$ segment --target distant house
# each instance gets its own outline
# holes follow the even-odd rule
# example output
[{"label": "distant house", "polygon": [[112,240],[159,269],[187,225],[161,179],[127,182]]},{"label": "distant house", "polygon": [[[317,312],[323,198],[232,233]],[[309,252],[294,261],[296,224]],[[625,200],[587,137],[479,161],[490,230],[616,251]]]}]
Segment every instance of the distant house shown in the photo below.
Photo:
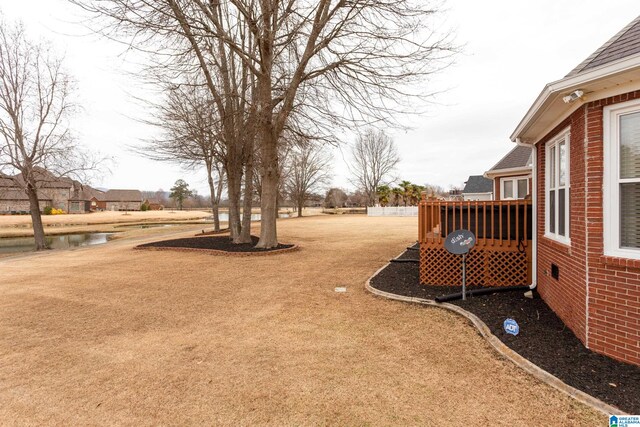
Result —
[{"label": "distant house", "polygon": [[488,201],[493,200],[493,181],[480,175],[473,175],[468,178],[462,191],[463,200],[478,201]]},{"label": "distant house", "polygon": [[[4,187],[0,189],[0,214],[23,213],[28,213],[30,210],[29,200],[24,190]],[[45,195],[39,196],[39,204],[41,212],[46,206],[53,206],[52,198]]]},{"label": "distant house", "polygon": [[563,78],[547,84],[511,135],[511,141],[527,145],[533,152],[534,187],[533,196],[535,229],[533,245],[533,279],[542,297],[564,322],[588,348],[626,362],[640,364],[640,18],[639,16]]},{"label": "distant house", "polygon": [[[99,210],[139,210],[142,202],[142,193],[137,190],[111,190],[104,192],[66,177],[59,178],[44,169],[35,169],[38,175],[38,195],[41,212],[47,207],[59,209],[69,213],[86,213]],[[0,174],[0,213],[26,213],[30,211],[30,206],[28,198],[24,190],[24,181],[21,175],[9,176]]]},{"label": "distant house", "polygon": [[98,209],[98,205],[93,201],[103,197],[104,192],[93,188],[87,185],[82,185],[78,183],[74,186],[73,196],[69,200],[69,206],[68,213],[82,213],[93,212],[97,210],[105,210],[103,209]]},{"label": "distant house", "polygon": [[484,177],[492,180],[494,200],[524,199],[530,196],[532,185],[532,151],[530,147],[524,146],[516,146],[489,170],[485,172]]},{"label": "distant house", "polygon": [[116,189],[112,190],[109,190],[103,194],[103,199],[105,210],[112,211],[137,211],[141,210],[142,201],[142,193],[138,190],[133,190]]},{"label": "distant house", "polygon": [[[48,206],[66,211],[69,211],[69,200],[73,197],[75,189],[81,184],[69,178],[59,178],[48,172],[42,169],[37,169],[33,172],[39,176],[37,177],[39,186],[38,191],[39,204],[41,210]],[[21,174],[13,176],[4,175],[0,177],[0,213],[9,213],[30,212],[30,204],[27,196],[24,190],[25,182]]]}]

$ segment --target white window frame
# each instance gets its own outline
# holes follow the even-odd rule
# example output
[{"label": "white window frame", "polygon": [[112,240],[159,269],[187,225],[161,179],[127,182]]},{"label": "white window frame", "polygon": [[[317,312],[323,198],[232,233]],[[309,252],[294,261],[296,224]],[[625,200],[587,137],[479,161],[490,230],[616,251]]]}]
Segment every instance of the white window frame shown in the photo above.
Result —
[{"label": "white window frame", "polygon": [[[570,129],[569,126],[545,144],[545,204],[544,208],[545,216],[545,237],[567,245],[571,245],[570,234],[570,139]],[[552,147],[558,147],[563,141],[565,145],[566,169],[565,184],[563,188],[558,186],[554,187],[556,200],[555,207],[555,222],[556,228],[554,233],[550,232],[550,217],[549,213],[550,195],[550,178],[551,174],[550,161],[550,152]],[[559,189],[565,188],[565,236],[558,234],[559,222],[558,213],[559,211]],[[556,163],[557,167],[556,174],[557,179],[559,179],[559,160],[558,151],[556,148]]]},{"label": "white window frame", "polygon": [[603,144],[604,148],[603,191],[603,222],[604,254],[608,256],[636,259],[640,259],[640,249],[620,248],[620,201],[619,186],[620,182],[633,182],[633,180],[620,180],[619,175],[619,118],[627,114],[640,112],[640,99],[603,107]]},{"label": "white window frame", "polygon": [[[512,177],[500,178],[500,187],[501,191],[500,194],[502,200],[523,200],[526,196],[526,195],[530,194],[529,182],[530,176],[516,176]],[[516,193],[518,189],[518,180],[526,180],[527,190],[527,194],[522,197],[518,194],[517,197],[508,198],[504,197],[505,192],[504,189],[505,182],[509,181],[513,181],[513,189]]]}]

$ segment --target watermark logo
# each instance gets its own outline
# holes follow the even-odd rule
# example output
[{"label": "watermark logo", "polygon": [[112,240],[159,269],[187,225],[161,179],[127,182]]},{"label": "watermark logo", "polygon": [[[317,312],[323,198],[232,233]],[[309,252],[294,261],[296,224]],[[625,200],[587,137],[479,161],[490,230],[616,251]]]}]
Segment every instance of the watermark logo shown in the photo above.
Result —
[{"label": "watermark logo", "polygon": [[640,427],[640,415],[611,415],[609,419],[609,427]]}]

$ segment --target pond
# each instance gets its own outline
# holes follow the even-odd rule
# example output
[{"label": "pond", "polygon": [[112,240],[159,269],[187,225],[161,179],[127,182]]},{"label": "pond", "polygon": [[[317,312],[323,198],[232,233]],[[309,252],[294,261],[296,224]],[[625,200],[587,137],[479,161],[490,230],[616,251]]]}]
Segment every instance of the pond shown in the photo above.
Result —
[{"label": "pond", "polygon": [[[66,249],[76,247],[90,246],[103,244],[110,240],[111,236],[116,233],[81,233],[77,234],[72,234],[48,236],[44,237],[49,248],[54,249]],[[35,246],[35,241],[33,237],[11,237],[9,238],[0,238],[0,253],[11,253],[26,252],[34,250]]]}]

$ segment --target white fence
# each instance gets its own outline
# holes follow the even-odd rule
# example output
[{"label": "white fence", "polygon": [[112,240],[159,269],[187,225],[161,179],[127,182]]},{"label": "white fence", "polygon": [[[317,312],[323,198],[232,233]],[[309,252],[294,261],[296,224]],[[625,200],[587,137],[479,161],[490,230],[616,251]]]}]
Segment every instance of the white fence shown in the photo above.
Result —
[{"label": "white fence", "polygon": [[418,206],[409,206],[403,207],[398,207],[368,207],[367,212],[368,216],[390,216],[413,217],[418,217]]}]

